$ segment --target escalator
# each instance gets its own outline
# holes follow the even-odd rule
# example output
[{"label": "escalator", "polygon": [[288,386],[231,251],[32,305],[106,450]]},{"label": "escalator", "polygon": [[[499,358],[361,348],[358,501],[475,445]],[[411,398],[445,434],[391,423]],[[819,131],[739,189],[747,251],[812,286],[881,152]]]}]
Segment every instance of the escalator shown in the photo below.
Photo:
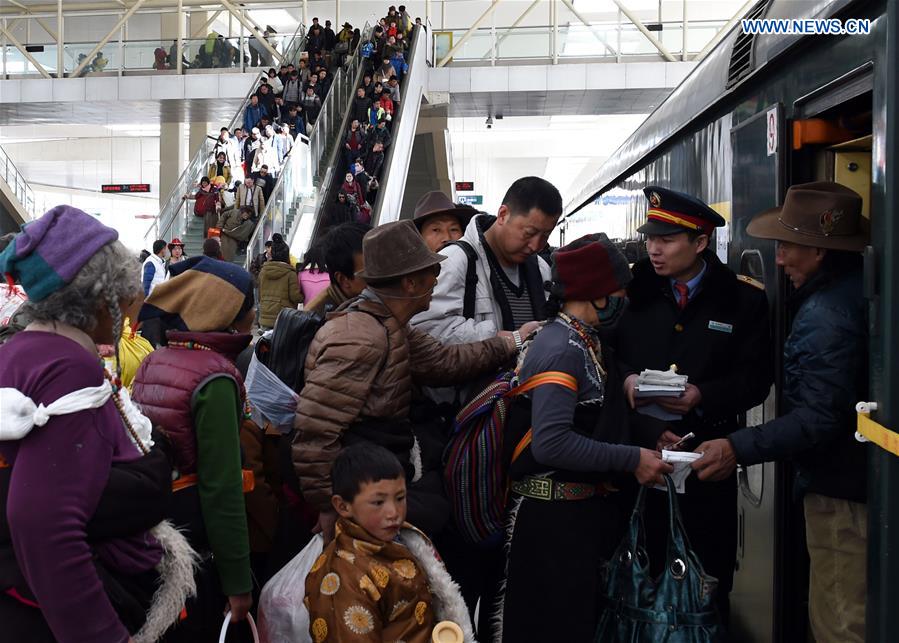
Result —
[{"label": "escalator", "polygon": [[[400,82],[401,100],[395,108],[394,116],[391,122],[391,145],[385,152],[385,159],[379,177],[380,188],[374,203],[370,203],[372,210],[372,226],[400,219],[400,211],[422,97],[427,78],[427,32],[417,25],[412,33],[410,48],[407,55],[408,70]],[[365,70],[363,65],[359,64],[353,84],[348,89],[347,100],[338,129],[330,140],[327,155],[326,171],[322,175],[322,189],[313,213],[309,214],[305,226],[297,230],[290,247],[296,257],[303,255],[311,243],[326,231],[329,206],[335,202],[344,180],[346,170],[342,144],[345,133],[349,130],[352,100],[356,88],[360,86]],[[362,39],[363,44],[369,40],[369,36]]]},{"label": "escalator", "polygon": [[[333,158],[338,149],[354,91],[362,77],[364,60],[358,47],[348,55],[344,65],[334,73],[331,87],[310,135],[298,137],[281,173],[260,221],[249,243],[245,261],[246,268],[255,255],[264,251],[264,243],[276,232],[283,234],[295,258],[303,256],[316,232],[322,203],[333,178],[334,168]],[[361,31],[360,46],[370,39],[375,21],[371,18]]]},{"label": "escalator", "polygon": [[[195,193],[201,178],[206,175],[214,143],[211,138],[207,137],[195,152],[170,193],[153,224],[145,235],[145,247],[151,247],[154,240],[178,238],[185,242],[185,253],[190,256],[201,255],[205,232],[202,219],[193,215],[193,201],[185,201],[182,196]],[[285,65],[289,62],[296,63],[305,46],[306,41],[304,25],[300,24],[285,48],[284,55]],[[254,94],[258,88],[258,83],[254,83],[241,105],[228,125],[230,132],[242,124],[245,110],[250,101],[250,96]],[[235,257],[235,262],[244,264],[244,256]]]}]

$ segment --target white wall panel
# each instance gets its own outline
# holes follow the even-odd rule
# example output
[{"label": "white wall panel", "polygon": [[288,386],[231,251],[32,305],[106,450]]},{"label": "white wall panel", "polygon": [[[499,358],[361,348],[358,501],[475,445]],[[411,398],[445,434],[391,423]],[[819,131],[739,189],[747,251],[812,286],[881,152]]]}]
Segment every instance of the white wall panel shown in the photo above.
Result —
[{"label": "white wall panel", "polygon": [[119,79],[119,95],[122,100],[149,100],[151,97],[151,76],[135,76],[133,77],[123,77]]},{"label": "white wall panel", "polygon": [[65,78],[61,79],[52,79],[50,82],[52,86],[52,96],[54,101],[81,101],[85,100],[86,85],[84,78]]},{"label": "white wall panel", "polygon": [[151,97],[156,100],[167,99],[176,99],[185,97],[185,76],[169,75],[164,76],[151,76]]},{"label": "white wall panel", "polygon": [[20,81],[20,100],[23,102],[48,102],[52,101],[52,85],[46,79],[25,79]]}]

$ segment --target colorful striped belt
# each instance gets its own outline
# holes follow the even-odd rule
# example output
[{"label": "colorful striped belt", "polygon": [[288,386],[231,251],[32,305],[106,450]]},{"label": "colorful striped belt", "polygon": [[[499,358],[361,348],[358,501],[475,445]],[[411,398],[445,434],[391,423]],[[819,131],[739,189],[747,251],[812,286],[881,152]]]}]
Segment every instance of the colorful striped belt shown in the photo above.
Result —
[{"label": "colorful striped belt", "polygon": [[564,482],[551,479],[533,476],[526,476],[521,479],[512,482],[511,487],[512,492],[521,496],[539,500],[552,501],[566,501],[583,500],[598,496],[606,496],[617,490],[607,483],[594,484],[575,482]]}]

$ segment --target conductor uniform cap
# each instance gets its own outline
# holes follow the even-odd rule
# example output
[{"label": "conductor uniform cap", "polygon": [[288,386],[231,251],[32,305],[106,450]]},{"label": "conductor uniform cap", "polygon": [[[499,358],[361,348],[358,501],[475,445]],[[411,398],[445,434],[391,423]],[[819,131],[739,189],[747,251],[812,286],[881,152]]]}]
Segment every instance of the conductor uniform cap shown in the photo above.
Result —
[{"label": "conductor uniform cap", "polygon": [[648,186],[643,190],[648,200],[647,222],[636,231],[648,235],[666,235],[692,231],[710,235],[716,227],[725,226],[725,219],[700,199],[684,193],[657,186]]}]

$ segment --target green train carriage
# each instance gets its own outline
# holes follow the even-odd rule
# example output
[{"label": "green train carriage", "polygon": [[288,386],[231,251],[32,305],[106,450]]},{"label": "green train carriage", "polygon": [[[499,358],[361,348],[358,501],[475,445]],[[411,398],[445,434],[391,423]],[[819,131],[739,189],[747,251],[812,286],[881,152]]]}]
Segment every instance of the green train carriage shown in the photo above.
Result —
[{"label": "green train carriage", "polygon": [[[695,194],[717,209],[729,223],[717,232],[711,246],[732,269],[763,282],[770,301],[778,348],[782,345],[791,324],[784,303],[792,288],[775,265],[774,243],[748,237],[744,230],[754,214],[780,204],[789,185],[817,180],[836,180],[862,193],[872,226],[872,241],[865,253],[865,294],[869,302],[870,354],[870,400],[878,404],[866,431],[885,445],[869,444],[869,524],[867,642],[899,641],[899,626],[891,616],[899,604],[899,437],[887,428],[899,429],[899,160],[898,114],[899,2],[761,0],[746,15],[757,18],[854,18],[871,20],[869,33],[849,36],[746,35],[737,26],[627,140],[567,208],[561,227],[563,244],[588,231],[607,230],[631,248],[640,240],[635,228],[645,219],[644,185],[657,184]],[[801,508],[791,500],[791,465],[770,463],[740,469],[738,564],[731,598],[734,639],[748,641],[807,641],[807,564]],[[747,413],[747,424],[761,423],[777,414],[780,373],[779,352],[775,386],[765,404]]]}]

